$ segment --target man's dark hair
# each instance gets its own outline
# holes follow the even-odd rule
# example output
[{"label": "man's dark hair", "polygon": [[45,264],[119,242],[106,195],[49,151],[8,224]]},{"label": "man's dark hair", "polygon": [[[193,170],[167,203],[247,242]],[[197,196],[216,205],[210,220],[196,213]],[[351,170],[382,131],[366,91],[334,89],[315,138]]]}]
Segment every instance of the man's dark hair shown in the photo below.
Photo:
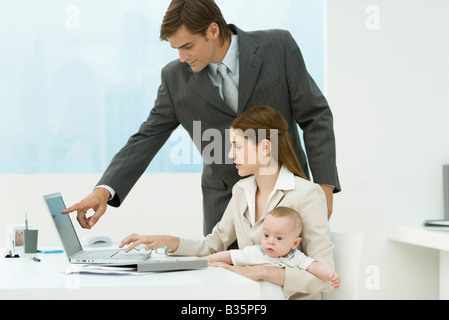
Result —
[{"label": "man's dark hair", "polygon": [[220,32],[220,39],[223,44],[232,34],[219,8],[216,4],[214,0],[173,0],[170,5],[165,15],[161,28],[160,39],[166,41],[183,25],[193,34],[200,34],[206,37],[206,32],[211,23],[215,23],[219,26]]}]

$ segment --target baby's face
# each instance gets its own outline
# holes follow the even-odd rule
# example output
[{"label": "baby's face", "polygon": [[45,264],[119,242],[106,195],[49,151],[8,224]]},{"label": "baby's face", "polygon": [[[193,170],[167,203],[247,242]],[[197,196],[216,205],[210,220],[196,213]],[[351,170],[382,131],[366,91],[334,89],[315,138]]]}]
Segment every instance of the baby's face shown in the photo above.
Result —
[{"label": "baby's face", "polygon": [[267,255],[274,258],[284,257],[288,255],[291,249],[295,249],[299,244],[301,240],[296,229],[296,225],[292,223],[292,219],[288,217],[274,217],[271,215],[267,215],[264,221],[263,234],[261,242],[262,248]]}]

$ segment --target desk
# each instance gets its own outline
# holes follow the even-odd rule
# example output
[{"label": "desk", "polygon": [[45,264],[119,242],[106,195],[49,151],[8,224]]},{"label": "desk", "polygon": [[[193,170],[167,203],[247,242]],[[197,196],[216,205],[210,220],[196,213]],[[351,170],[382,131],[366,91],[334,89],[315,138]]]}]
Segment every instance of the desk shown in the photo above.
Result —
[{"label": "desk", "polygon": [[[139,299],[162,300],[223,300],[260,299],[261,292],[259,283],[222,268],[213,268],[176,272],[147,273],[141,276],[121,275],[66,274],[65,270],[70,264],[64,254],[21,254],[20,258],[10,259],[0,258],[0,300],[9,299]],[[42,262],[36,262],[31,259],[35,256],[40,258]],[[2,254],[6,251],[1,249]]]},{"label": "desk", "polygon": [[449,300],[449,231],[442,231],[430,230],[419,227],[394,227],[389,230],[388,235],[388,239],[395,241],[412,245],[424,247],[439,250],[440,254],[439,269],[439,295],[441,300]]}]

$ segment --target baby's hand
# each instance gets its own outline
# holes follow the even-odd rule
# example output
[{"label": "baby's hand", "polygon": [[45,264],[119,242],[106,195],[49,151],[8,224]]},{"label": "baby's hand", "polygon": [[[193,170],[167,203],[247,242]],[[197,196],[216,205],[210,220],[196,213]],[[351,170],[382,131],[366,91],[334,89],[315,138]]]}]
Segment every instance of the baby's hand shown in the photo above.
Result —
[{"label": "baby's hand", "polygon": [[212,260],[210,256],[209,256],[206,256],[202,257],[197,257],[196,260],[207,260],[209,264],[210,263],[212,262]]},{"label": "baby's hand", "polygon": [[337,273],[333,273],[330,275],[330,279],[332,287],[334,287],[334,289],[338,289],[340,285],[340,277]]}]

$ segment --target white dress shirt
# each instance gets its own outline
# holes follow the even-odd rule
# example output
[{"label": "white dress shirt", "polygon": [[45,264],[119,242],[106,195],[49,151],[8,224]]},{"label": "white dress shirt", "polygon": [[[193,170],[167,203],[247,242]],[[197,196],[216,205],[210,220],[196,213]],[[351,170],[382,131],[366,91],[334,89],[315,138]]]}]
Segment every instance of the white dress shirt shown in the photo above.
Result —
[{"label": "white dress shirt", "polygon": [[[231,39],[231,43],[229,48],[224,58],[221,62],[227,66],[229,70],[229,75],[234,82],[238,89],[239,85],[239,54],[238,35],[232,35]],[[218,63],[209,63],[207,70],[209,76],[213,84],[217,89],[221,98],[224,99],[222,87],[222,78],[218,75],[218,71],[217,67]]]},{"label": "white dress shirt", "polygon": [[[236,184],[244,190],[246,197],[248,201],[248,209],[245,214],[252,227],[255,225],[255,207],[257,186],[254,175],[248,179],[241,180]],[[287,191],[295,189],[295,181],[294,174],[286,167],[282,164],[279,175],[274,188],[268,198],[267,203],[269,203],[273,195],[279,190],[283,191]],[[261,217],[263,217],[266,215],[267,206]]]}]

